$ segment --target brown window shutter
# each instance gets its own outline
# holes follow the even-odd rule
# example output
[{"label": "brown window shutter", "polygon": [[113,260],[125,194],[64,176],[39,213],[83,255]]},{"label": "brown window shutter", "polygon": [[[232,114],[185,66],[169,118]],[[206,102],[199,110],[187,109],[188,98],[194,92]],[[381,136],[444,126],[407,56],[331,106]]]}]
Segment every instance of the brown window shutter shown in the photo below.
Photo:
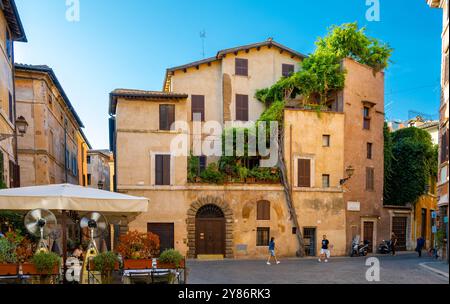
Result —
[{"label": "brown window shutter", "polygon": [[240,58],[236,58],[235,61],[235,74],[237,75],[244,76],[248,76],[248,60],[246,59]]},{"label": "brown window shutter", "polygon": [[167,106],[168,108],[168,127],[167,125],[168,130],[170,130],[172,129],[172,125],[175,121],[175,106],[173,105],[169,105]]},{"label": "brown window shutter", "polygon": [[374,169],[372,168],[366,168],[366,189],[369,190],[373,190],[374,188]]},{"label": "brown window shutter", "polygon": [[270,202],[268,201],[258,201],[257,204],[257,220],[270,220]]},{"label": "brown window shutter", "polygon": [[191,119],[193,122],[194,118],[194,113],[200,113],[201,115],[201,121],[205,121],[205,96],[201,95],[192,95],[191,102],[192,103],[191,108],[192,106],[191,115]]},{"label": "brown window shutter", "polygon": [[155,158],[155,184],[158,185],[163,185],[163,155],[156,155]]},{"label": "brown window shutter", "polygon": [[167,109],[166,105],[160,105],[160,122],[159,120],[160,125],[159,129],[161,130],[165,130],[169,129],[167,127],[168,122],[167,121]]},{"label": "brown window shutter", "polygon": [[248,121],[249,117],[248,112],[249,112],[248,105],[248,95],[243,95],[237,94],[236,97],[236,120],[241,121]]},{"label": "brown window shutter", "polygon": [[170,155],[164,155],[163,158],[163,183],[164,185],[168,185],[172,184],[170,182]]},{"label": "brown window shutter", "polygon": [[311,160],[309,159],[299,159],[298,162],[298,187],[311,187]]}]

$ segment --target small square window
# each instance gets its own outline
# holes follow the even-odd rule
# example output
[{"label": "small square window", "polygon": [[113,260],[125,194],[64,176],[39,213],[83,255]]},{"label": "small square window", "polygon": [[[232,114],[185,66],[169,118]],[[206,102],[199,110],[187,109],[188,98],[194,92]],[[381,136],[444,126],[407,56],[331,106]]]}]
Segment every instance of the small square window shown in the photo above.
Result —
[{"label": "small square window", "polygon": [[323,135],[323,147],[330,147],[330,135]]},{"label": "small square window", "polygon": [[257,242],[256,246],[262,247],[263,246],[268,246],[269,244],[270,232],[270,228],[266,227],[258,227],[257,230]]},{"label": "small square window", "polygon": [[330,175],[326,174],[322,175],[322,187],[325,188],[329,188],[330,186]]}]

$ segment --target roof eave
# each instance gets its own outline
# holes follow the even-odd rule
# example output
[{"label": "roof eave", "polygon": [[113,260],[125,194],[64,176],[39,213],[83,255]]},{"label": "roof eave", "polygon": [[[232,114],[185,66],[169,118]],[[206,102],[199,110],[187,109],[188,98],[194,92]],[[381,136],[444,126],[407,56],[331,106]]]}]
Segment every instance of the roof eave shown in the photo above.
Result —
[{"label": "roof eave", "polygon": [[[18,12],[17,7],[14,0],[7,0],[3,2],[0,1],[0,6],[5,12],[9,12],[8,16],[5,13],[5,17],[10,28],[12,33],[12,37],[14,41],[21,42],[28,42],[20,16]],[[2,6],[3,3],[3,8]]]}]

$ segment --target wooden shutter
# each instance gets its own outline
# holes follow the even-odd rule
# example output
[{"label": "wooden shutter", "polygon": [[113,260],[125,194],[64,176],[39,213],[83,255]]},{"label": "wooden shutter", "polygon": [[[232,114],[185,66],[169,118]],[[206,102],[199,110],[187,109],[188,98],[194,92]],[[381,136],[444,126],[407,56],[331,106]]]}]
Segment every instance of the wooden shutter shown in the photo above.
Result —
[{"label": "wooden shutter", "polygon": [[247,59],[237,58],[235,60],[235,74],[237,75],[244,76],[248,76],[248,61]]},{"label": "wooden shutter", "polygon": [[201,121],[205,121],[205,97],[202,95],[192,95],[191,102],[191,119],[193,122],[194,118],[194,113],[200,113],[201,115]]},{"label": "wooden shutter", "polygon": [[248,121],[249,117],[248,112],[248,95],[243,95],[237,94],[236,97],[236,120],[241,121]]},{"label": "wooden shutter", "polygon": [[298,162],[298,187],[311,187],[311,160],[309,159],[299,159]]},{"label": "wooden shutter", "polygon": [[270,202],[268,201],[258,201],[257,204],[257,220],[270,220]]},{"label": "wooden shutter", "polygon": [[366,168],[366,190],[373,190],[374,188],[374,168]]},{"label": "wooden shutter", "polygon": [[175,121],[175,106],[173,105],[160,105],[160,130],[171,130],[172,125]]},{"label": "wooden shutter", "polygon": [[170,155],[156,155],[155,158],[155,184],[158,185],[170,185]]},{"label": "wooden shutter", "polygon": [[290,64],[282,64],[282,76],[284,77],[288,77],[292,74],[294,73],[294,65]]}]

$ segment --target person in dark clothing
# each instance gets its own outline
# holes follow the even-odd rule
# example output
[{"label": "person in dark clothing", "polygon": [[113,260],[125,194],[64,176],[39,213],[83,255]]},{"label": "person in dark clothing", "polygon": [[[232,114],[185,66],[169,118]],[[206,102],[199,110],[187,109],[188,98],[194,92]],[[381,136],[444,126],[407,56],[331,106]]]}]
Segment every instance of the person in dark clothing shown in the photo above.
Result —
[{"label": "person in dark clothing", "polygon": [[416,250],[418,253],[418,257],[422,257],[422,251],[425,245],[425,240],[422,236],[417,239],[417,245]]},{"label": "person in dark clothing", "polygon": [[390,242],[392,255],[394,255],[395,257],[396,253],[397,237],[395,234],[396,233],[392,233]]},{"label": "person in dark clothing", "polygon": [[322,245],[320,253],[320,256],[318,260],[320,262],[322,262],[323,259],[327,264],[329,257],[330,259],[330,251],[329,247],[331,247],[329,244],[329,240],[328,240],[326,235],[323,235]]}]

